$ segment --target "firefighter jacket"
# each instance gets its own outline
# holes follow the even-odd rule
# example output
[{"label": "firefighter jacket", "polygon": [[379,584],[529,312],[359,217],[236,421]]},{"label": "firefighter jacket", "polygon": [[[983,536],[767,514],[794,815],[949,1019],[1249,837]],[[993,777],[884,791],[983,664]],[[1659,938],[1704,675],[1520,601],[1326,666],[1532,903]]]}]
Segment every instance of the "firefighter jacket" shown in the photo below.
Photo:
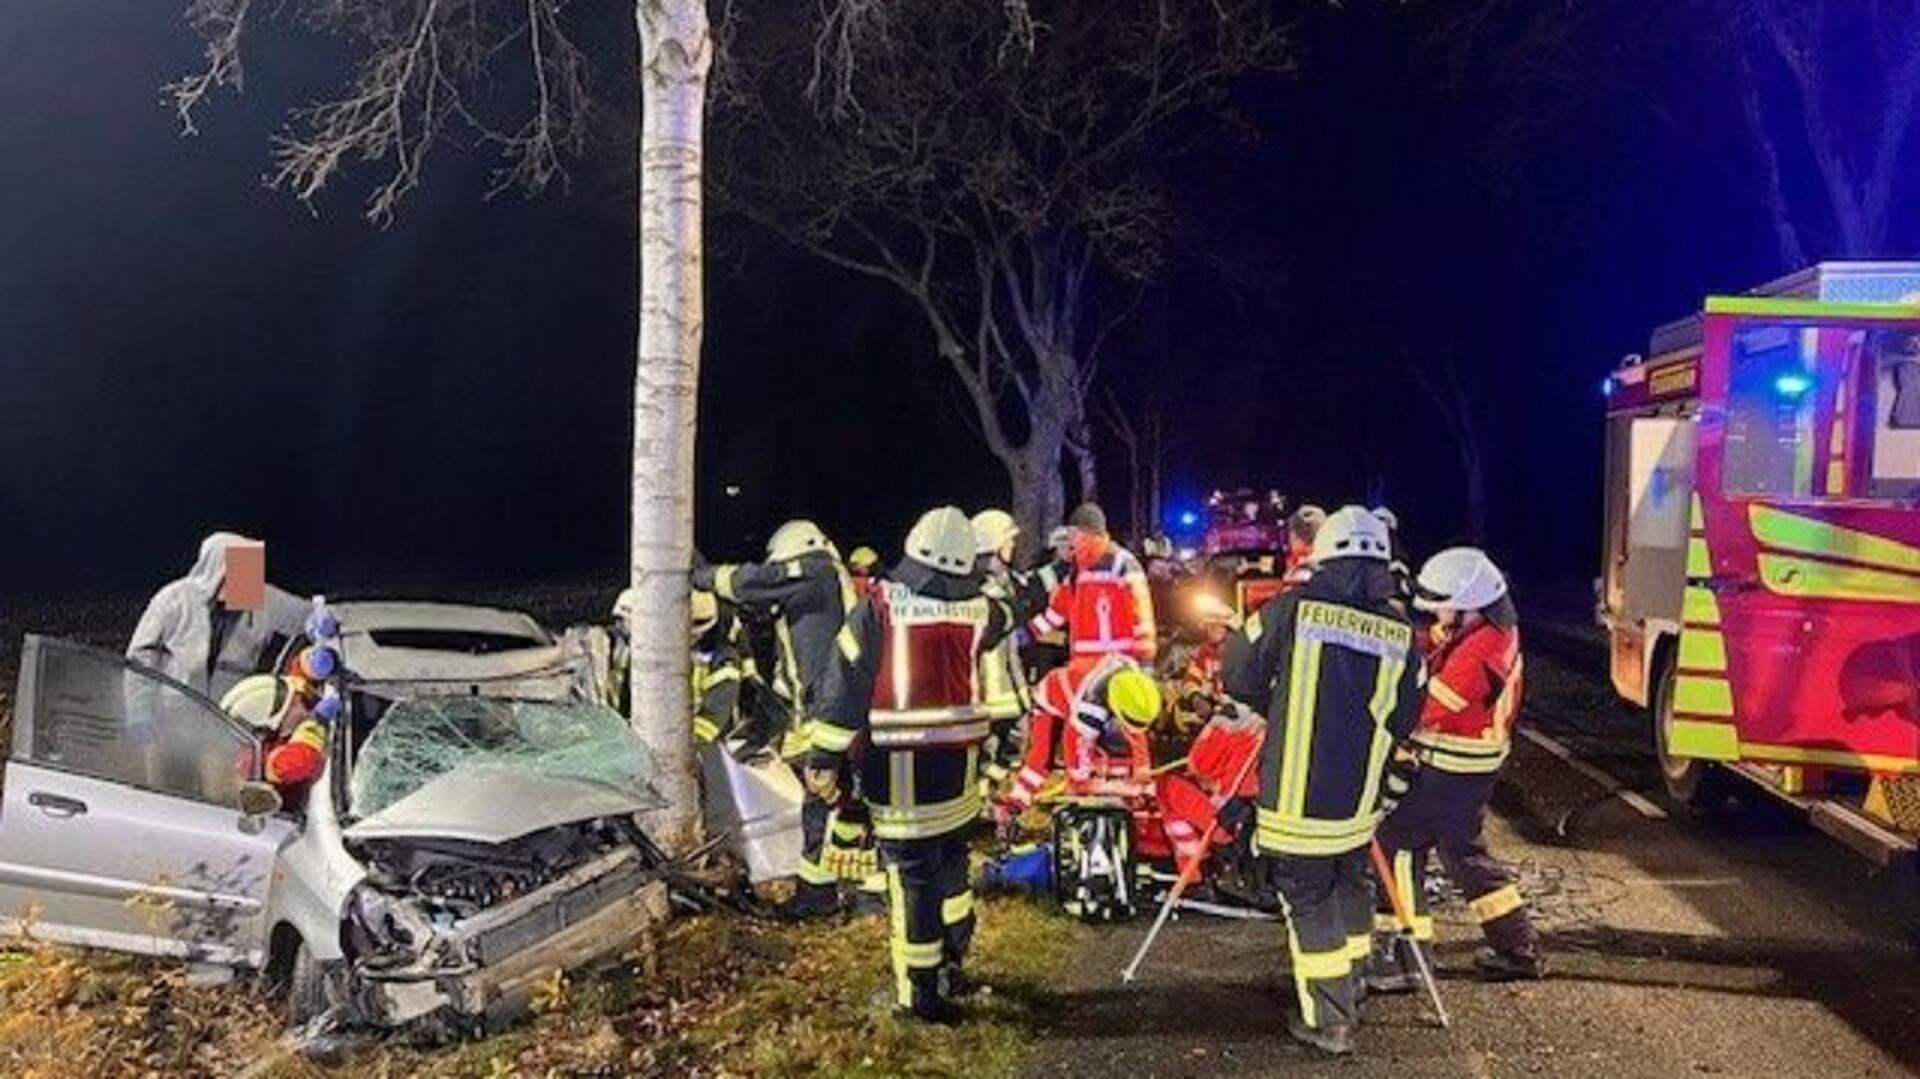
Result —
[{"label": "firefighter jacket", "polygon": [[950,834],[977,819],[981,806],[977,775],[979,748],[990,730],[982,673],[985,654],[1013,629],[1013,614],[1005,603],[982,595],[978,578],[944,575],[908,561],[856,608],[836,638],[836,658],[826,678],[813,734],[815,761],[836,771],[851,760],[868,806],[875,835],[882,840],[928,839]]},{"label": "firefighter jacket", "polygon": [[833,659],[835,637],[856,597],[851,578],[835,556],[817,550],[789,560],[763,563],[696,567],[692,576],[693,588],[712,591],[721,599],[773,616],[777,657],[772,683],[776,692],[788,702],[803,725],[812,718],[811,708],[819,685]]},{"label": "firefighter jacket", "polygon": [[1128,656],[1142,663],[1153,663],[1158,646],[1153,603],[1147,577],[1137,558],[1120,546],[1108,543],[1104,552],[1088,563],[1075,566],[1072,577],[1054,589],[1046,610],[1035,616],[1029,628],[1036,637],[1064,629],[1068,636],[1071,661],[1080,662],[1114,654]]},{"label": "firefighter jacket", "polygon": [[1392,583],[1386,565],[1362,559],[1338,559],[1319,565],[1308,583],[1266,604],[1241,634],[1229,639],[1224,674],[1227,691],[1249,706],[1267,711],[1270,726],[1262,748],[1255,848],[1262,853],[1323,856],[1347,853],[1368,843],[1379,820],[1381,775],[1392,745],[1412,734],[1421,702],[1422,667],[1413,649],[1413,627],[1390,606]]},{"label": "firefighter jacket", "polygon": [[1508,756],[1514,721],[1518,714],[1522,688],[1522,665],[1519,630],[1485,622],[1440,640],[1430,659],[1426,697],[1412,741],[1423,764],[1441,771],[1460,774],[1490,774],[1498,771]]}]

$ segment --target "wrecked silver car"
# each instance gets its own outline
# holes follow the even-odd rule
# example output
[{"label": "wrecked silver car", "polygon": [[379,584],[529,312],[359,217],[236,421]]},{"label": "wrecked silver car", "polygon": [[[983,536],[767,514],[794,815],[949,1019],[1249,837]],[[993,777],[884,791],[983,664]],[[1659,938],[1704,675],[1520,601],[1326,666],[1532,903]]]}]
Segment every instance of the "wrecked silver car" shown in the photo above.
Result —
[{"label": "wrecked silver car", "polygon": [[48,940],[260,969],[289,989],[293,1023],[388,1027],[417,1023],[451,1032],[480,1028],[521,1011],[541,978],[627,949],[667,908],[661,856],[634,822],[634,814],[657,806],[647,752],[621,715],[575,695],[566,657],[530,619],[507,612],[442,604],[337,605],[348,685],[346,712],[332,730],[326,769],[297,805],[253,816],[237,807],[262,758],[256,733],[192,691],[110,653],[30,635],[25,645],[12,747],[0,800],[0,927]]}]

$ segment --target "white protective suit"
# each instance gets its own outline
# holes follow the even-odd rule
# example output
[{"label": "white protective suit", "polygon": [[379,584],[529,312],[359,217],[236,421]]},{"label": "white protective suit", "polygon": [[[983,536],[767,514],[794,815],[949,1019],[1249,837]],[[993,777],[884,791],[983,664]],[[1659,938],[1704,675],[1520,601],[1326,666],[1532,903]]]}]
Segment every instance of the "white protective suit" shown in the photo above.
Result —
[{"label": "white protective suit", "polygon": [[[233,533],[217,532],[202,541],[196,562],[187,576],[167,584],[152,597],[129,642],[125,655],[131,660],[162,673],[217,701],[242,678],[256,672],[264,651],[275,634],[290,638],[300,633],[311,603],[268,585],[262,610],[229,612],[220,605],[218,598],[225,572],[225,548],[230,545],[255,542]],[[216,618],[232,618],[215,657],[208,656],[214,642]]]}]

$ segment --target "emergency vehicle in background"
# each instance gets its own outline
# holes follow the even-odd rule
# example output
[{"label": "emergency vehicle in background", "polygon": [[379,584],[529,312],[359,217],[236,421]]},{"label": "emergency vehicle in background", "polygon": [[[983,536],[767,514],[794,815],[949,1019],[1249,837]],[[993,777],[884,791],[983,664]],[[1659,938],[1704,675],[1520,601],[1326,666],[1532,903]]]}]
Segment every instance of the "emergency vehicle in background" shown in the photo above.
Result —
[{"label": "emergency vehicle in background", "polygon": [[1920,831],[1920,263],[1828,263],[1734,297],[1709,297],[1700,314],[1655,330],[1647,358],[1631,357],[1607,379],[1605,538],[1598,615],[1610,638],[1611,679],[1622,697],[1651,710],[1665,783],[1676,799],[1702,806],[1719,803],[1744,779],[1808,813],[1813,824],[1884,865],[1910,863]]},{"label": "emergency vehicle in background", "polygon": [[1289,543],[1286,499],[1275,491],[1257,493],[1250,489],[1214,490],[1207,499],[1205,525],[1198,554],[1204,568],[1202,578],[1214,580],[1215,590],[1231,595],[1233,605],[1242,619],[1252,615],[1259,607],[1283,589]]}]

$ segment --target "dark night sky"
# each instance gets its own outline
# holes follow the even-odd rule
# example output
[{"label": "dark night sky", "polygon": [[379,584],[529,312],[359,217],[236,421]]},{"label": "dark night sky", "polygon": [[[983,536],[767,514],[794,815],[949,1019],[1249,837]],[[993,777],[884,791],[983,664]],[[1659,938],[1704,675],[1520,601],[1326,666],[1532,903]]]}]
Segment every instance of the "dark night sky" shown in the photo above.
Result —
[{"label": "dark night sky", "polygon": [[[426,186],[386,232],[359,220],[360,176],[325,200],[319,217],[258,181],[283,109],[329,86],[342,70],[308,38],[268,38],[253,56],[247,96],[213,101],[198,139],[181,139],[157,87],[194,63],[198,48],[172,4],[117,0],[92,4],[0,4],[0,315],[0,594],[123,591],[182,572],[201,533],[220,526],[265,535],[275,578],[304,589],[387,581],[442,585],[623,571],[635,281],[630,203],[602,162],[578,163],[571,193],[482,201],[491,163],[447,145],[430,160]],[[1626,114],[1584,120],[1578,152],[1557,154],[1506,197],[1487,194],[1458,114],[1408,81],[1393,19],[1364,6],[1314,30],[1306,80],[1248,89],[1243,103],[1266,130],[1260,142],[1222,141],[1176,168],[1175,187],[1192,227],[1159,286],[1115,344],[1115,384],[1166,399],[1180,440],[1169,471],[1179,496],[1236,480],[1272,484],[1332,506],[1379,481],[1419,547],[1449,538],[1460,479],[1437,419],[1385,355],[1382,326],[1417,354],[1455,341],[1491,446],[1496,549],[1539,572],[1586,575],[1597,543],[1598,381],[1611,362],[1712,289],[1746,287],[1774,271],[1763,218],[1678,138]],[[891,544],[919,508],[944,499],[974,507],[1001,496],[1001,482],[910,312],[888,295],[722,220],[713,224],[701,445],[702,544],[722,556],[787,513],[813,513],[846,541]],[[1106,454],[1109,484],[1123,488],[1118,454]]]}]

